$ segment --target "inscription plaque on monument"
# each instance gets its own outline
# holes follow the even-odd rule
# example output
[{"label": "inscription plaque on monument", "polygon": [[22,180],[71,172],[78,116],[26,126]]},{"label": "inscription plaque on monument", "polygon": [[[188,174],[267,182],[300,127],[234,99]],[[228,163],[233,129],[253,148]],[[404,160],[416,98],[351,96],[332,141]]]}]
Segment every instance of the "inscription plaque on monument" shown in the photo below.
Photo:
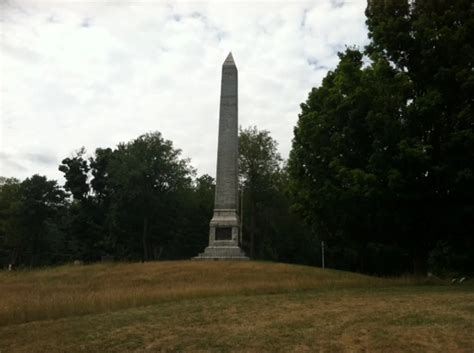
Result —
[{"label": "inscription plaque on monument", "polygon": [[220,228],[220,227],[215,229],[215,240],[232,240],[232,229],[231,227]]},{"label": "inscription plaque on monument", "polygon": [[205,250],[194,259],[248,260],[239,245],[239,220],[237,212],[238,206],[238,72],[232,55],[230,52],[222,66],[221,90],[218,139],[218,148],[216,182],[215,199],[213,216],[210,222],[209,245]]}]

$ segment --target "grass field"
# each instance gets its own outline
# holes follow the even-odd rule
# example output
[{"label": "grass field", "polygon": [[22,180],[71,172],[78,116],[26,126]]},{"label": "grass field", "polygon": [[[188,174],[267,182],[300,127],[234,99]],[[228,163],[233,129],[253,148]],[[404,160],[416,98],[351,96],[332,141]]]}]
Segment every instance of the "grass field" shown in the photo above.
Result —
[{"label": "grass field", "polygon": [[30,271],[0,272],[0,352],[298,352],[474,352],[474,286],[468,282],[462,285],[429,282],[407,278],[383,279],[346,272],[291,265],[254,262],[198,262],[185,261],[126,264],[106,264],[83,266],[66,266]]}]

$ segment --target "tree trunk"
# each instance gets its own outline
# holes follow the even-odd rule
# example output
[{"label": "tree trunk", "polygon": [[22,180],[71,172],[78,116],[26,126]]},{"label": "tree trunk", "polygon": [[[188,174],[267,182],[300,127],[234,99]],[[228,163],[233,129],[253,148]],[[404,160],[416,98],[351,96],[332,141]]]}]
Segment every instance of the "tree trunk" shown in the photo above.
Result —
[{"label": "tree trunk", "polygon": [[143,251],[143,260],[146,261],[148,260],[148,249],[147,242],[148,224],[148,218],[145,216],[143,220],[143,231],[142,235]]}]

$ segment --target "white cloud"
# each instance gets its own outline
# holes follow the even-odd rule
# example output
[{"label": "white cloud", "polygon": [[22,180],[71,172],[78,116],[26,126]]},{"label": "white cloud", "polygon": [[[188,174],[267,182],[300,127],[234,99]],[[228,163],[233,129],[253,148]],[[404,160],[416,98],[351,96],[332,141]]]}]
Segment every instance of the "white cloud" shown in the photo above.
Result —
[{"label": "white cloud", "polygon": [[292,132],[299,112],[299,104],[305,100],[311,87],[319,85],[326,72],[337,64],[336,52],[346,45],[363,45],[367,42],[364,13],[365,1],[261,2],[174,2],[170,3],[141,1],[49,1],[45,2],[9,1],[2,3],[0,55],[1,94],[0,109],[0,175],[23,178],[38,172],[60,180],[62,174],[56,169],[61,161],[83,145],[91,153],[98,147],[114,147],[117,143],[128,141],[143,133],[158,130],[187,156],[200,173],[215,174],[221,65],[228,52],[232,50],[239,72],[239,121],[242,126],[256,125],[259,129],[267,129],[279,143],[282,155],[286,158],[291,147]]}]

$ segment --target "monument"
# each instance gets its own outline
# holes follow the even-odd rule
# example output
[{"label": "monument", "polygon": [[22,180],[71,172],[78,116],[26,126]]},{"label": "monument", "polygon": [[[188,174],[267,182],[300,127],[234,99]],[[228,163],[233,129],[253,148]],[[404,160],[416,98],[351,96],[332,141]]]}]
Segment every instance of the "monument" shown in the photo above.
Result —
[{"label": "monument", "polygon": [[223,64],[222,71],[218,140],[218,147],[216,181],[215,200],[213,216],[210,222],[209,245],[205,250],[194,259],[211,260],[215,259],[230,260],[248,260],[240,246],[240,235],[239,218],[237,213],[238,205],[238,72],[232,55],[230,52]]}]

